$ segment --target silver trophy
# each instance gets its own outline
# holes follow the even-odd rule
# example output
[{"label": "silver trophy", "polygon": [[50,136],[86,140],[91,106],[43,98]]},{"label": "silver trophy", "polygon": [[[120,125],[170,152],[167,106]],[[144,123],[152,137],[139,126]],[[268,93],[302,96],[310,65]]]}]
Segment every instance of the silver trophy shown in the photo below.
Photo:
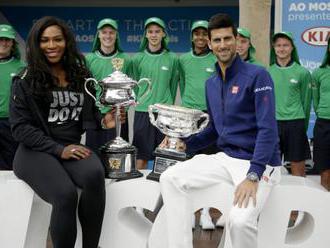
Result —
[{"label": "silver trophy", "polygon": [[[116,110],[115,118],[116,138],[101,146],[100,150],[103,162],[107,165],[109,171],[108,176],[109,178],[118,179],[128,179],[143,176],[143,174],[136,169],[136,148],[120,137],[121,132],[120,113],[120,107],[126,107],[137,104],[136,98],[133,89],[136,86],[140,87],[143,82],[147,82],[148,86],[145,92],[141,98],[142,99],[147,95],[150,90],[151,84],[150,80],[146,78],[141,78],[138,82],[130,78],[125,74],[121,70],[123,66],[124,60],[119,58],[115,58],[111,60],[114,70],[115,71],[100,81],[98,81],[93,78],[86,79],[85,84],[85,90],[96,102],[96,106],[101,107],[114,107]],[[90,82],[93,83],[94,87],[98,87],[102,90],[100,96],[98,99],[91,94],[87,87]]]},{"label": "silver trophy", "polygon": [[154,151],[155,157],[153,171],[146,177],[149,179],[159,181],[160,174],[166,170],[170,166],[174,165],[178,161],[183,161],[188,159],[186,152],[178,151],[176,148],[177,143],[180,138],[186,138],[193,134],[198,133],[206,127],[209,121],[209,115],[199,110],[191,109],[179,106],[160,104],[153,104],[155,105],[150,105],[148,110],[149,114],[150,122],[164,134],[169,137],[169,144],[168,148],[158,148]]}]

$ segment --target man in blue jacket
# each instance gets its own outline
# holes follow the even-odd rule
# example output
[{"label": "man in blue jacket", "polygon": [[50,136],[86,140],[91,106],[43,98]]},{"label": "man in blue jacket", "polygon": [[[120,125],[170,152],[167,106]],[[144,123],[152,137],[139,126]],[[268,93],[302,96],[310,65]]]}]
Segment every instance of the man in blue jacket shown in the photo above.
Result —
[{"label": "man in blue jacket", "polygon": [[[160,178],[161,188],[167,220],[169,240],[168,248],[192,248],[191,215],[191,210],[189,202],[189,193],[197,189],[202,189],[223,182],[232,183],[236,187],[233,206],[226,221],[227,239],[233,248],[257,248],[257,219],[272,188],[280,179],[280,158],[274,100],[273,82],[268,72],[262,67],[243,62],[236,53],[236,42],[237,30],[229,16],[225,14],[218,14],[210,18],[208,28],[209,46],[217,58],[216,73],[206,81],[207,110],[210,116],[210,124],[202,132],[179,144],[177,148],[192,153],[205,147],[211,143],[215,142],[221,151],[213,155],[198,155],[191,159],[177,164],[167,169]],[[165,139],[160,146],[167,146],[167,139]]]}]

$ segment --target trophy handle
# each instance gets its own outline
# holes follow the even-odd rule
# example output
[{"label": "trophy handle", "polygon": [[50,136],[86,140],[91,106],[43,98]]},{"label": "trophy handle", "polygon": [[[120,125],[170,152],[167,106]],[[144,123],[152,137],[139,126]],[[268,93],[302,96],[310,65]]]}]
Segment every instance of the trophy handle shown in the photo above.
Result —
[{"label": "trophy handle", "polygon": [[195,132],[197,133],[204,129],[207,125],[209,121],[209,115],[205,113],[203,113],[200,117],[200,119],[205,118],[205,119],[200,125],[197,131]]},{"label": "trophy handle", "polygon": [[150,91],[151,89],[151,82],[149,78],[142,78],[137,82],[137,86],[140,87],[141,83],[145,82],[148,83],[148,87],[146,91],[147,92],[143,92],[145,93],[141,96],[139,101],[140,101],[145,98]]},{"label": "trophy handle", "polygon": [[154,108],[155,110],[154,105],[149,105],[148,110],[150,120],[151,124],[155,126],[156,127],[157,127],[156,124],[155,116],[154,115],[154,110],[153,112]]},{"label": "trophy handle", "polygon": [[85,81],[84,86],[86,93],[92,97],[95,101],[96,102],[96,106],[100,107],[104,106],[100,103],[100,101],[96,99],[92,93],[88,90],[87,86],[89,82],[92,82],[95,89],[95,85],[96,85],[101,88],[101,93],[100,95],[104,94],[103,93],[103,88],[99,86],[99,85],[98,81],[93,78],[87,78]]}]

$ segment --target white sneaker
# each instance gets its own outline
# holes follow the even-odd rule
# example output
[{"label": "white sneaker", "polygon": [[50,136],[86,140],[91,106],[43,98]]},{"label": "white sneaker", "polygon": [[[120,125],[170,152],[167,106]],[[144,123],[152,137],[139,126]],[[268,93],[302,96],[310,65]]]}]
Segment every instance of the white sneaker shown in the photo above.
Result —
[{"label": "white sneaker", "polygon": [[214,223],[213,223],[210,215],[208,210],[210,209],[208,208],[204,208],[202,211],[200,218],[200,220],[199,225],[201,226],[203,230],[211,230],[215,229],[215,227]]},{"label": "white sneaker", "polygon": [[219,218],[216,223],[216,227],[224,227],[226,222],[226,219],[224,215],[222,214]]}]

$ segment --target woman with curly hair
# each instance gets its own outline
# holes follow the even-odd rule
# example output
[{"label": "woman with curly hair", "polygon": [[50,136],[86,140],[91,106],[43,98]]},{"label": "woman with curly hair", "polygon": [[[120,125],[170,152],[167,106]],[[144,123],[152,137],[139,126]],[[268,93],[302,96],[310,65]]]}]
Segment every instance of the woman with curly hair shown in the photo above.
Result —
[{"label": "woman with curly hair", "polygon": [[[88,128],[114,128],[114,118],[113,113],[109,112],[102,116],[97,109],[93,100],[84,90],[84,81],[90,74],[86,67],[84,58],[77,49],[73,34],[65,22],[54,17],[43,17],[34,23],[27,40],[27,65],[26,70],[13,80],[12,94],[10,106],[10,119],[13,136],[20,144],[15,157],[13,165],[16,176],[24,181],[43,199],[52,205],[52,211],[50,229],[54,248],[74,248],[77,230],[76,223],[76,210],[78,205],[78,214],[82,228],[84,248],[97,248],[101,231],[104,211],[105,201],[104,168],[99,158],[88,148],[80,144],[81,134]],[[81,189],[81,196],[78,204],[77,187]]]}]

